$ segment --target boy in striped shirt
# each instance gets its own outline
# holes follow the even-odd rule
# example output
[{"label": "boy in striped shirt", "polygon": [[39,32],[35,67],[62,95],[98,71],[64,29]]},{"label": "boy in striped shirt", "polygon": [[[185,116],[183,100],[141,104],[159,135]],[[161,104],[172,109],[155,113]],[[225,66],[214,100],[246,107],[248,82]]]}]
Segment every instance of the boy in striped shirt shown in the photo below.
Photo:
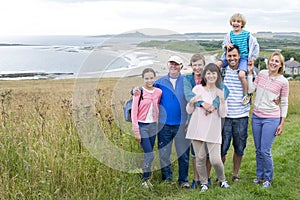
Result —
[{"label": "boy in striped shirt", "polygon": [[[243,93],[242,104],[245,105],[250,102],[250,97],[248,93],[248,84],[246,78],[246,73],[248,69],[248,65],[252,65],[259,54],[259,45],[255,37],[252,36],[249,31],[244,30],[246,22],[245,17],[239,13],[235,13],[230,19],[230,25],[234,28],[230,32],[225,35],[224,40],[222,44],[222,48],[226,53],[226,49],[229,49],[233,47],[233,45],[237,45],[239,48],[241,57],[239,63],[238,72],[239,70],[238,76],[243,88]],[[225,57],[225,52],[220,60],[216,64],[220,67],[226,67],[228,64]]]}]

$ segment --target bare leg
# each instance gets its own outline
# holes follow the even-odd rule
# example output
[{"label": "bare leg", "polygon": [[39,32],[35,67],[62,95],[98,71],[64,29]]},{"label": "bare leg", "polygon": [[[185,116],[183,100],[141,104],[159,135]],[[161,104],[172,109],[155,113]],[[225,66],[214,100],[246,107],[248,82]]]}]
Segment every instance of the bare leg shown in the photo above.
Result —
[{"label": "bare leg", "polygon": [[208,178],[210,178],[211,168],[211,164],[209,158],[209,156],[206,161],[207,175]]},{"label": "bare leg", "polygon": [[241,70],[240,70],[238,74],[238,77],[242,85],[243,89],[243,94],[245,94],[243,95],[248,94],[248,84],[246,78],[245,80],[245,76],[246,72]]},{"label": "bare leg", "polygon": [[223,163],[224,164],[226,160],[226,156],[222,156],[221,158]]},{"label": "bare leg", "polygon": [[242,160],[242,156],[238,155],[235,153],[234,152],[233,159],[233,176],[234,176],[238,177],[238,173],[241,165]]}]

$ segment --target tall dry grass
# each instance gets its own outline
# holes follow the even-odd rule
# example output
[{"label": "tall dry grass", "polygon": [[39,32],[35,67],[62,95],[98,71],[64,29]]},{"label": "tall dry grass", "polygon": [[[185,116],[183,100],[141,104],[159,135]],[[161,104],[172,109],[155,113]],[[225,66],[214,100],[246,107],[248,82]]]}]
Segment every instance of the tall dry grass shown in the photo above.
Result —
[{"label": "tall dry grass", "polygon": [[[182,190],[175,185],[165,185],[160,183],[160,171],[153,173],[153,179],[156,186],[155,191],[146,191],[139,188],[140,182],[139,174],[135,174],[118,171],[104,165],[89,152],[78,134],[77,124],[73,117],[77,112],[73,104],[73,99],[75,80],[64,80],[14,81],[0,81],[0,124],[0,199],[165,199],[191,199],[198,198],[199,193]],[[122,106],[130,96],[129,91],[131,87],[140,84],[140,78],[130,78],[128,79],[101,79],[97,84],[95,91],[95,107],[94,114],[106,137],[115,145],[122,149],[132,152],[141,152],[140,147],[131,136],[131,126],[123,121]],[[290,127],[289,131],[296,135],[295,128],[300,119],[300,95],[299,90],[300,82],[290,82],[290,101],[289,114],[292,118],[287,122]],[[247,196],[247,192],[251,192],[252,199],[256,199],[257,195],[268,197],[275,197],[281,193],[281,197],[290,198],[295,197],[295,191],[291,195],[286,191],[280,190],[272,195],[263,193],[263,191],[254,188],[245,183],[247,187],[235,189],[242,190]],[[235,194],[234,189],[228,192],[216,189],[215,192],[208,193],[207,198],[229,197]],[[246,196],[238,196],[232,199],[246,198]],[[174,173],[176,178],[176,163],[174,163]],[[244,173],[253,175],[253,170]],[[230,164],[226,171],[231,172]],[[254,147],[247,147],[252,152]],[[291,188],[298,191],[299,187]],[[291,166],[296,168],[300,166]]]}]

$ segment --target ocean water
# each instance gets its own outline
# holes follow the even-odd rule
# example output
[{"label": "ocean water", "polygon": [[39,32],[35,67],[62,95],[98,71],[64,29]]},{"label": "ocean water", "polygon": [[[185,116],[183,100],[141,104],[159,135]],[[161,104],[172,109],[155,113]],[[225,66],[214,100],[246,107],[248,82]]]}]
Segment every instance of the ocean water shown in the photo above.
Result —
[{"label": "ocean water", "polygon": [[29,72],[34,73],[77,73],[77,72],[82,64],[92,52],[91,47],[100,46],[107,38],[79,36],[34,36],[28,37],[4,37],[0,38],[0,74],[27,73]]},{"label": "ocean water", "polygon": [[[125,55],[117,55],[116,52],[109,51],[107,52],[101,51],[101,53],[97,53],[97,47],[136,44],[146,40],[145,38],[133,38],[127,37],[123,38],[119,37],[111,37],[75,36],[25,36],[21,37],[0,37],[0,75],[0,79],[32,79],[47,78],[48,76],[44,77],[37,75],[26,77],[10,77],[11,74],[15,75],[20,73],[25,74],[29,74],[72,73],[75,77],[78,72],[83,72],[86,74],[90,74],[105,70],[111,71],[139,67],[143,65],[153,63],[152,58],[148,57],[142,53],[136,52],[130,52]],[[2,78],[4,74],[6,78]],[[109,67],[105,68],[107,64]]]},{"label": "ocean water", "polygon": [[[93,77],[98,76],[100,71],[110,72],[108,76],[114,76],[114,71],[136,71],[133,73],[139,73],[136,68],[148,66],[162,61],[157,58],[161,55],[155,55],[146,51],[141,52],[134,48],[121,51],[113,47],[127,46],[154,39],[150,37],[106,36],[25,36],[21,37],[15,36],[2,37],[0,39],[0,80],[7,79],[29,79],[52,78],[77,77],[78,74],[82,74],[85,77]],[[162,37],[160,38],[155,38],[155,40],[169,40],[175,38]],[[163,58],[164,63],[167,58]],[[179,37],[178,39],[187,39]]]}]

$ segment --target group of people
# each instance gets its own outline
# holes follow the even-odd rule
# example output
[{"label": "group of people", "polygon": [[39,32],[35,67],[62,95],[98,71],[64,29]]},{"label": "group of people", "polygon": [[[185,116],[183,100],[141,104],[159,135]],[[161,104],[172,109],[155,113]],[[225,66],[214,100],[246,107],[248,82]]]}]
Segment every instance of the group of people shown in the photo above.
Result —
[{"label": "group of people", "polygon": [[[257,75],[253,76],[254,60],[258,57],[259,46],[255,38],[249,32],[242,30],[246,22],[243,16],[239,13],[233,15],[230,20],[233,30],[225,36],[223,46],[225,51],[221,61],[205,65],[205,58],[199,54],[195,54],[191,57],[190,64],[193,70],[192,74],[184,76],[180,72],[183,66],[182,58],[174,55],[169,58],[167,64],[169,73],[155,80],[156,74],[152,68],[146,68],[142,73],[143,82],[143,99],[139,102],[140,91],[136,88],[134,92],[132,114],[132,123],[135,134],[135,139],[140,142],[144,152],[142,187],[153,187],[150,181],[151,175],[151,166],[154,158],[153,147],[157,136],[162,177],[163,181],[169,182],[173,180],[171,158],[172,146],[174,140],[178,161],[178,183],[185,188],[199,188],[202,192],[206,191],[211,183],[210,174],[211,166],[215,170],[220,187],[225,188],[230,187],[226,179],[224,171],[224,165],[231,140],[234,148],[232,182],[241,180],[238,175],[245,149],[248,136],[248,123],[250,108],[250,98],[252,93],[256,91],[252,116],[252,129],[256,151],[256,175],[255,184],[261,184],[265,187],[271,187],[274,176],[274,170],[271,149],[275,138],[282,133],[285,119],[287,115],[289,86],[287,79],[282,75],[284,71],[284,58],[279,52],[275,52],[269,57],[266,70],[261,70]],[[190,187],[188,180],[188,174],[190,153],[192,151],[194,171],[194,179]]]}]

